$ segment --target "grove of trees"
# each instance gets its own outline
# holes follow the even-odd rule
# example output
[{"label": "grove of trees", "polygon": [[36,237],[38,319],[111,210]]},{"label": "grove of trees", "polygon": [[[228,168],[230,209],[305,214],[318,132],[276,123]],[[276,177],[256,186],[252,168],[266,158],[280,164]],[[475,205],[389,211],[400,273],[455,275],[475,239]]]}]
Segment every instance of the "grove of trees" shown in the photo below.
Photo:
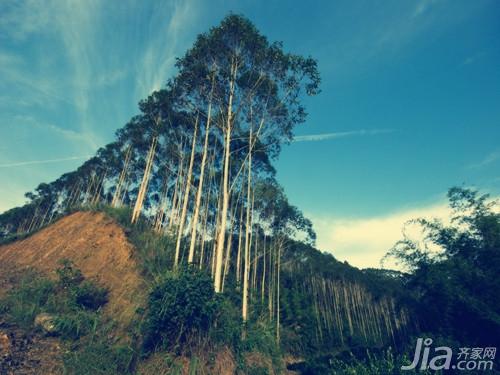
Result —
[{"label": "grove of trees", "polygon": [[270,43],[247,18],[237,15],[229,15],[216,27],[198,36],[193,46],[176,62],[177,74],[161,89],[139,103],[140,113],[117,131],[115,141],[98,150],[97,154],[73,172],[65,174],[52,183],[39,185],[34,192],[26,195],[30,202],[25,206],[8,211],[0,218],[2,234],[29,233],[69,210],[84,205],[109,204],[115,207],[128,206],[132,208],[131,223],[145,217],[157,233],[175,238],[172,264],[175,269],[182,263],[196,264],[200,268],[210,269],[216,294],[222,292],[227,282],[228,275],[233,274],[242,292],[242,317],[245,322],[248,316],[249,289],[256,285],[257,269],[262,268],[261,289],[277,293],[275,301],[279,303],[279,280],[280,254],[288,238],[299,236],[313,243],[314,235],[311,224],[298,209],[290,205],[282,189],[277,182],[271,161],[277,157],[283,144],[291,141],[294,127],[305,121],[306,113],[300,98],[318,93],[320,80],[316,60],[285,52],[281,43]]}]

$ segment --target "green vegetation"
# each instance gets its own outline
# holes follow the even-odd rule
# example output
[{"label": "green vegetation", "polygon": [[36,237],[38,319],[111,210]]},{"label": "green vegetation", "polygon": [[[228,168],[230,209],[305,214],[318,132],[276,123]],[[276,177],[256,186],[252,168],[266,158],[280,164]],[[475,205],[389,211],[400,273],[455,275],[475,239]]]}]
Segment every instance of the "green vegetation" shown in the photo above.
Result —
[{"label": "green vegetation", "polygon": [[[27,331],[34,330],[41,330],[46,334],[62,337],[69,349],[63,358],[65,371],[69,374],[125,374],[131,366],[133,357],[133,350],[125,345],[116,345],[109,342],[107,335],[110,331],[109,322],[104,321],[100,311],[107,301],[107,291],[90,280],[85,280],[80,271],[69,260],[62,260],[61,265],[56,272],[58,276],[56,280],[51,280],[34,271],[29,271],[23,276],[18,285],[9,291],[4,299],[0,300],[0,311],[7,321],[21,327]],[[42,326],[35,324],[35,318],[45,313],[48,318],[48,325]]]},{"label": "green vegetation", "polygon": [[274,330],[266,321],[254,322],[246,325],[242,325],[241,317],[230,295],[216,295],[210,275],[191,266],[187,266],[175,272],[168,273],[163,280],[156,284],[150,294],[145,319],[142,327],[143,337],[143,351],[146,356],[154,352],[167,352],[179,355],[187,355],[194,360],[200,356],[206,358],[216,355],[217,351],[229,346],[236,356],[238,367],[248,372],[249,368],[245,362],[245,354],[254,352],[263,353],[271,360],[273,366],[277,369],[281,367],[281,352],[276,344]]},{"label": "green vegetation", "polygon": [[135,354],[133,349],[127,345],[119,344],[110,344],[105,337],[98,336],[92,336],[71,347],[71,350],[64,355],[64,366],[66,373],[74,375],[90,375],[92,374],[105,375],[134,374],[133,369]]},{"label": "green vegetation", "polygon": [[[500,215],[497,210],[497,202],[490,200],[488,195],[481,195],[472,189],[451,188],[448,195],[453,215],[449,226],[437,220],[430,221],[422,219],[414,220],[411,224],[420,226],[425,234],[425,240],[422,245],[407,237],[397,243],[387,256],[393,256],[409,269],[410,273],[403,280],[408,292],[408,302],[414,309],[418,317],[422,330],[430,332],[437,336],[448,337],[459,342],[487,346],[496,344],[500,335],[500,301],[498,297],[500,282],[498,275],[500,268]],[[434,246],[440,251],[428,250]]]},{"label": "green vegetation", "polygon": [[419,374],[423,375],[436,374],[441,374],[441,371],[419,370],[401,370],[401,367],[409,362],[408,358],[404,355],[395,355],[390,348],[377,354],[366,351],[360,360],[350,352],[340,358],[323,358],[316,362],[306,363],[300,370],[302,375],[330,374],[341,375],[408,375]]},{"label": "green vegetation", "polygon": [[34,324],[35,317],[42,313],[46,313],[53,317],[52,322],[55,327],[54,331],[64,338],[76,339],[91,332],[98,321],[98,311],[106,302],[106,290],[96,285],[90,281],[84,280],[80,272],[68,261],[63,261],[61,267],[57,271],[59,277],[57,281],[53,281],[36,274],[32,271],[22,278],[19,288],[12,289],[2,302],[3,310],[12,321],[25,328],[31,328]]},{"label": "green vegetation", "polygon": [[213,322],[217,308],[217,303],[209,274],[200,272],[193,267],[180,271],[176,274],[167,275],[162,281],[155,286],[149,297],[148,308],[144,326],[144,350],[148,352],[160,348],[178,351],[188,348],[195,342],[200,342],[206,337]]},{"label": "green vegetation", "polygon": [[[281,43],[268,41],[247,18],[231,13],[221,24],[198,36],[192,47],[176,61],[177,75],[139,103],[139,114],[118,130],[115,139],[77,169],[26,194],[29,203],[0,215],[0,240],[6,242],[32,234],[57,218],[77,210],[103,211],[120,223],[135,250],[133,255],[147,283],[147,304],[141,307],[129,344],[111,342],[113,322],[104,320],[100,311],[107,302],[107,291],[88,280],[69,261],[62,262],[55,281],[30,273],[3,300],[0,311],[21,327],[32,329],[35,317],[41,313],[52,315],[56,331],[71,348],[65,356],[65,368],[71,373],[82,374],[135,372],[137,363],[157,355],[173,359],[164,364],[170,373],[180,372],[177,359],[189,355],[191,372],[212,361],[222,348],[230,348],[240,373],[258,374],[281,370],[285,353],[302,359],[301,372],[319,374],[397,374],[413,337],[423,332],[448,341],[482,345],[493,343],[500,335],[500,312],[498,271],[500,267],[500,217],[486,197],[470,190],[454,188],[448,193],[455,216],[449,226],[436,221],[416,220],[427,236],[425,245],[406,237],[389,252],[408,267],[408,273],[356,269],[314,249],[315,234],[311,223],[300,210],[291,205],[277,179],[273,164],[283,145],[292,140],[294,128],[307,118],[302,97],[319,94],[320,77],[315,60],[286,52]],[[430,244],[443,250],[439,252],[428,251]]]},{"label": "green vegetation", "polygon": [[42,312],[47,305],[52,296],[56,283],[53,281],[42,277],[38,275],[32,270],[28,270],[20,281],[18,287],[9,291],[6,297],[0,301],[1,312],[8,315],[9,319],[24,328],[30,328],[33,326],[35,317]]},{"label": "green vegetation", "polygon": [[[123,225],[128,236],[137,248],[135,255],[150,286],[148,302],[139,313],[143,318],[136,336],[128,345],[109,341],[113,323],[101,318],[100,311],[107,301],[107,291],[85,278],[69,261],[62,261],[54,281],[29,271],[15,289],[11,290],[1,304],[1,312],[11,321],[27,329],[33,327],[34,318],[41,313],[53,314],[58,335],[65,339],[70,350],[63,357],[68,373],[81,374],[100,373],[105,374],[134,373],[138,363],[156,355],[172,359],[161,365],[171,373],[180,372],[184,365],[176,359],[179,355],[188,357],[190,372],[195,373],[211,363],[221,350],[231,348],[237,369],[245,374],[269,373],[269,364],[276,372],[283,368],[282,358],[286,353],[305,359],[291,367],[305,374],[401,374],[400,366],[409,362],[407,353],[413,353],[415,337],[433,337],[436,343],[456,348],[463,342],[489,346],[497,336],[498,327],[496,299],[490,297],[498,290],[498,280],[493,277],[498,266],[499,216],[487,197],[466,189],[451,189],[449,196],[455,217],[449,226],[433,221],[415,220],[426,228],[426,240],[441,246],[441,251],[426,252],[406,239],[398,243],[390,253],[408,265],[408,273],[368,270],[362,272],[300,242],[289,241],[282,254],[280,320],[281,338],[279,344],[276,339],[276,325],[269,317],[268,297],[258,286],[250,291],[251,319],[244,323],[241,317],[241,295],[235,277],[228,278],[227,290],[220,294],[215,293],[210,272],[193,265],[183,265],[176,270],[161,272],[163,265],[168,269],[172,266],[174,242],[168,236],[155,233],[144,218],[133,225],[128,221],[130,210],[105,207],[93,208],[104,211]],[[391,332],[388,318],[397,312],[389,298],[393,299],[395,306],[405,306],[415,323]],[[248,356],[263,356],[262,363],[248,362]],[[377,316],[385,317],[383,322],[374,325]],[[262,277],[263,272],[255,274],[256,281]],[[385,325],[385,337],[380,328]],[[486,285],[491,289],[477,288]]]}]

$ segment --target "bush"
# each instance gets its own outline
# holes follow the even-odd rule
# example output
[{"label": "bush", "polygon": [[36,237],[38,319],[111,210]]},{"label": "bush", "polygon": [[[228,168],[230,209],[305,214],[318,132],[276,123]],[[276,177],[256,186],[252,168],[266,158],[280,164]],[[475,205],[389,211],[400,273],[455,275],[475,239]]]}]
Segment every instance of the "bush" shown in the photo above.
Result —
[{"label": "bush", "polygon": [[241,309],[238,304],[236,304],[226,295],[222,294],[220,295],[216,295],[217,301],[217,310],[209,333],[211,344],[217,344],[221,346],[226,346],[231,348],[235,351],[239,351],[241,347],[242,326]]},{"label": "bush", "polygon": [[158,348],[177,350],[181,347],[187,347],[196,340],[200,343],[203,337],[207,335],[214,319],[217,308],[217,301],[210,276],[204,272],[199,271],[193,267],[189,267],[168,275],[160,282],[154,288],[149,297],[147,314],[143,325],[144,341],[144,352],[148,353]]}]

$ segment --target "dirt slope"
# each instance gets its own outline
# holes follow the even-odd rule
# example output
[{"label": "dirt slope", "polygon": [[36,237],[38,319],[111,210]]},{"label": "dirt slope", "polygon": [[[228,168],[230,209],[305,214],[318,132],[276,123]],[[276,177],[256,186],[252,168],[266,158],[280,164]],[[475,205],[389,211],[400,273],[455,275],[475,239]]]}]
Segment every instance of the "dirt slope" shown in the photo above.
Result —
[{"label": "dirt slope", "polygon": [[2,274],[10,274],[13,268],[32,267],[52,275],[58,267],[59,260],[64,258],[72,260],[87,278],[95,280],[109,289],[109,301],[105,308],[105,313],[110,314],[124,329],[130,321],[144,294],[143,283],[132,256],[133,247],[128,241],[122,228],[103,213],[87,212],[77,212],[59,220],[46,228],[23,240],[0,247],[0,279]]}]

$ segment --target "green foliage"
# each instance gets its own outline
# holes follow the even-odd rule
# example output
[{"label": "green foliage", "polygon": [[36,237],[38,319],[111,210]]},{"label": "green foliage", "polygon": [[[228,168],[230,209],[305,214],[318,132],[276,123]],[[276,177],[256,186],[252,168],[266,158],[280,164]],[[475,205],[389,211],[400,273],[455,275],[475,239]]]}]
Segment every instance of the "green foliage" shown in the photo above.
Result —
[{"label": "green foliage", "polygon": [[217,306],[213,319],[209,334],[210,340],[214,345],[224,346],[225,345],[236,351],[240,350],[241,344],[242,326],[241,311],[240,304],[234,302],[236,301],[225,294],[223,295],[217,295]]},{"label": "green foliage", "polygon": [[[412,221],[421,227],[425,235],[424,247],[409,238],[405,238],[396,244],[388,255],[395,257],[414,272],[405,279],[409,299],[418,314],[422,328],[431,332],[435,335],[448,336],[468,344],[493,345],[500,336],[500,302],[497,297],[500,290],[500,280],[497,273],[500,268],[500,215],[494,209],[496,202],[489,200],[488,196],[469,189],[451,188],[448,195],[453,213],[451,224],[446,225],[439,221],[419,219]],[[437,252],[428,250],[431,245],[442,250]]]},{"label": "green foliage", "polygon": [[41,277],[33,271],[29,270],[20,281],[19,287],[13,289],[8,292],[6,297],[0,301],[1,310],[14,322],[23,328],[27,328],[31,327],[36,316],[41,313],[48,302],[53,292],[55,285],[54,281]]},{"label": "green foliage", "polygon": [[[302,375],[406,375],[418,374],[427,375],[431,374],[430,370],[401,370],[401,366],[406,365],[410,362],[406,356],[396,355],[392,352],[391,348],[376,354],[367,351],[361,356],[354,356],[350,351],[344,355],[328,356],[316,358],[298,366]],[[432,371],[433,374],[440,374],[441,372]]]},{"label": "green foliage", "polygon": [[148,353],[158,348],[171,349],[178,349],[183,346],[199,341],[208,334],[210,328],[217,309],[217,301],[210,276],[191,267],[185,269],[181,269],[177,272],[167,274],[163,280],[155,286],[149,297],[148,309],[144,324],[144,351]]},{"label": "green foliage", "polygon": [[5,299],[0,301],[0,313],[10,321],[27,330],[33,329],[34,319],[39,313],[47,313],[52,316],[55,327],[55,332],[63,338],[70,347],[65,353],[63,358],[65,374],[83,375],[106,374],[125,374],[132,373],[135,355],[133,348],[108,342],[108,329],[103,324],[100,318],[99,310],[107,301],[107,291],[90,281],[84,279],[82,273],[69,261],[63,260],[57,271],[58,279],[54,281],[40,275],[32,271],[27,272],[17,287],[9,291]]},{"label": "green foliage", "polygon": [[99,320],[97,310],[107,302],[107,291],[90,281],[84,279],[82,273],[70,262],[65,260],[61,262],[61,267],[57,269],[58,281],[53,281],[31,271],[26,274],[21,280],[19,286],[9,291],[6,297],[2,302],[2,310],[11,321],[26,329],[32,328],[36,316],[41,313],[47,313],[53,316],[56,330],[63,338],[75,340],[84,335],[94,330]]},{"label": "green foliage", "polygon": [[135,353],[131,347],[123,345],[111,345],[101,338],[94,338],[91,340],[86,341],[75,347],[63,356],[65,374],[78,375],[111,375],[132,374]]},{"label": "green foliage", "polygon": [[65,312],[55,316],[54,322],[55,324],[56,330],[62,338],[70,340],[76,340],[85,335],[94,331],[99,323],[99,316],[94,313],[76,309],[74,310],[68,310]]},{"label": "green foliage", "polygon": [[55,271],[58,276],[59,280],[58,279],[59,285],[63,288],[71,288],[76,286],[83,281],[84,278],[80,270],[74,267],[73,263],[67,259],[63,259],[59,261],[60,267]]},{"label": "green foliage", "polygon": [[250,352],[255,351],[267,354],[274,358],[278,358],[280,353],[279,348],[276,342],[276,333],[273,324],[268,322],[265,320],[259,320],[255,322],[248,322],[245,328],[245,334],[241,344],[241,350],[244,352]]},{"label": "green foliage", "polygon": [[[260,319],[256,321],[250,321],[245,325],[243,338],[240,344],[239,350],[237,354],[240,358],[238,362],[241,366],[245,352],[246,353],[256,352],[261,353],[271,360],[273,368],[280,373],[282,365],[281,361],[282,357],[282,353],[276,339],[276,334],[274,322],[270,322],[265,319]],[[259,374],[265,369],[267,372],[267,368],[253,365],[255,366],[245,369],[251,373]]]}]

